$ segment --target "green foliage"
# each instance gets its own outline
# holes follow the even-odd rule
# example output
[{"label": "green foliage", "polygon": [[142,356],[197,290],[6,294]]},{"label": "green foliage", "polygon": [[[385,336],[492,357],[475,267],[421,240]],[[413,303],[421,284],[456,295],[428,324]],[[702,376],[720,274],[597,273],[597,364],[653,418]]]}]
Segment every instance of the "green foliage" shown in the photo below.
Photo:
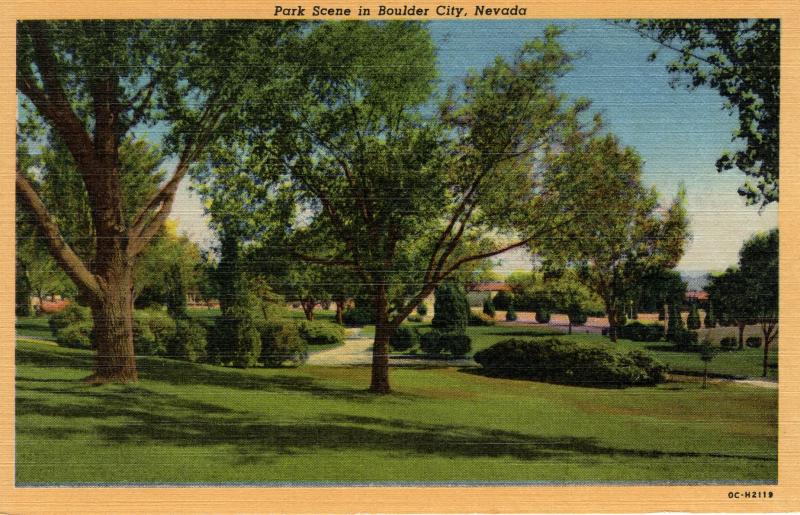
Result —
[{"label": "green foliage", "polygon": [[425,302],[421,302],[416,308],[417,314],[423,317],[427,315],[428,311],[428,307],[426,303]]},{"label": "green foliage", "polygon": [[495,317],[496,313],[494,305],[491,296],[486,298],[483,304],[483,313],[489,317],[493,319]]},{"label": "green foliage", "polygon": [[494,307],[498,310],[502,310],[507,311],[509,307],[513,301],[513,293],[503,290],[501,290],[496,294],[492,300]]},{"label": "green foliage", "polygon": [[207,332],[205,326],[197,321],[182,318],[175,321],[175,332],[174,336],[171,340],[167,350],[168,356],[175,359],[179,359],[191,362],[198,362],[205,359],[207,340]]},{"label": "green foliage", "polygon": [[408,316],[406,320],[410,322],[421,323],[425,320],[424,319],[421,315],[417,314],[413,314]]},{"label": "green foliage", "polygon": [[514,305],[513,301],[510,303],[506,312],[506,316],[505,317],[506,321],[516,321],[517,319],[517,314]]},{"label": "green foliage", "polygon": [[647,324],[636,321],[626,325],[620,328],[620,337],[629,340],[645,342],[654,342],[662,340],[665,335],[665,330],[663,325],[658,323]]},{"label": "green foliage", "polygon": [[409,350],[419,344],[419,337],[416,331],[410,327],[402,325],[400,325],[390,339],[390,347],[394,350],[402,352],[403,351]]},{"label": "green foliage", "polygon": [[54,337],[58,338],[59,331],[71,325],[86,322],[92,323],[92,318],[90,309],[72,302],[67,307],[60,311],[51,315],[47,322]]},{"label": "green foliage", "polygon": [[471,338],[467,335],[463,333],[453,332],[443,332],[439,338],[439,354],[448,354],[453,357],[462,357],[469,353],[471,349]]},{"label": "green foliage", "polygon": [[251,296],[247,296],[225,310],[216,320],[214,326],[209,335],[207,345],[207,356],[210,363],[227,365],[231,364],[236,367],[243,368],[255,366],[261,355],[261,340],[260,329],[264,323],[263,314],[258,303]]},{"label": "green foliage", "polygon": [[704,327],[709,329],[713,328],[717,326],[717,322],[714,311],[713,303],[709,302],[705,313],[704,324],[703,322]]},{"label": "green foliage", "polygon": [[746,343],[747,347],[754,348],[760,348],[762,344],[762,338],[758,337],[749,337],[746,339]]},{"label": "green foliage", "polygon": [[738,344],[735,337],[723,337],[719,343],[721,348],[728,350],[735,350]]},{"label": "green foliage", "polygon": [[269,367],[278,367],[287,363],[293,366],[298,366],[306,361],[308,354],[308,346],[296,324],[289,322],[270,321],[262,325],[260,336],[261,340],[260,361]]},{"label": "green foliage", "polygon": [[663,322],[666,318],[666,305],[662,303],[663,304],[659,304],[658,311],[658,320]]},{"label": "green foliage", "polygon": [[678,348],[691,351],[696,350],[699,340],[699,334],[695,331],[689,330],[681,326],[676,332],[671,341],[675,344]]},{"label": "green foliage", "polygon": [[[689,90],[706,85],[715,90],[725,99],[724,108],[732,113],[738,113],[739,124],[733,133],[733,139],[744,142],[743,148],[733,153],[726,151],[716,162],[718,171],[737,169],[745,173],[748,179],[739,189],[739,194],[745,197],[748,203],[765,205],[778,200],[779,161],[780,47],[780,19],[703,19],[689,20],[667,19],[652,19],[633,22],[637,31],[671,50],[677,50],[677,57],[667,63],[667,70],[675,76],[671,83],[675,87],[682,84]],[[680,77],[686,77],[688,82],[680,82]],[[649,60],[656,60],[655,51]]]},{"label": "green foliage", "polygon": [[470,309],[468,317],[468,326],[491,326],[495,325],[496,321],[494,319],[483,313],[477,313],[471,310]]},{"label": "green foliage", "polygon": [[585,324],[588,320],[588,316],[581,305],[577,303],[573,303],[567,307],[567,312],[568,320],[571,325],[580,326]]},{"label": "green foliage", "polygon": [[60,346],[85,349],[92,349],[92,344],[91,339],[93,324],[89,319],[72,323],[59,329],[56,335],[56,341]]},{"label": "green foliage", "polygon": [[442,349],[440,340],[441,332],[435,329],[433,329],[420,335],[420,349],[425,353],[431,355],[437,355],[442,353]]},{"label": "green foliage", "polygon": [[360,326],[374,324],[375,322],[374,310],[368,307],[357,306],[347,309],[343,314],[343,320],[346,325],[351,326]]},{"label": "green foliage", "polygon": [[698,308],[696,303],[692,302],[690,308],[687,319],[686,325],[689,330],[696,330],[701,327],[701,323]]},{"label": "green foliage", "polygon": [[134,348],[137,355],[154,355],[163,356],[168,354],[168,349],[172,344],[176,335],[176,322],[165,312],[155,309],[148,309],[144,310],[134,310],[133,321]]},{"label": "green foliage", "polygon": [[491,375],[501,377],[520,378],[541,381],[589,386],[620,387],[639,385],[653,385],[666,381],[667,367],[643,352],[622,352],[611,349],[605,346],[577,343],[571,340],[550,338],[536,341],[513,339],[502,341],[475,354],[474,359]]},{"label": "green foliage", "polygon": [[545,308],[541,308],[536,311],[535,318],[536,322],[542,324],[550,322],[551,315],[550,311]]},{"label": "green foliage", "polygon": [[15,315],[18,317],[26,317],[31,315],[31,283],[27,275],[27,271],[24,263],[17,257],[16,261],[15,280]]},{"label": "green foliage", "polygon": [[340,325],[325,321],[310,321],[304,320],[298,324],[299,335],[310,345],[339,345],[344,342],[345,334],[344,328]]},{"label": "green foliage", "polygon": [[443,332],[465,333],[468,322],[468,316],[471,311],[463,287],[457,283],[451,282],[447,282],[438,286],[435,291],[434,315],[431,326]]},{"label": "green foliage", "polygon": [[667,328],[665,336],[668,341],[677,342],[679,333],[684,330],[684,327],[680,312],[680,308],[677,302],[669,305],[668,311],[669,315],[667,323]]}]

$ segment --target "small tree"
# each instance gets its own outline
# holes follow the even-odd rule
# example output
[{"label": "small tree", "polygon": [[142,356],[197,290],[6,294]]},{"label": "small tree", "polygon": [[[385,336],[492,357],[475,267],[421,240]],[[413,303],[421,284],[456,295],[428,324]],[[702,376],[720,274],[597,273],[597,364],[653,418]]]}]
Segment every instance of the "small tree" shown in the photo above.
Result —
[{"label": "small tree", "polygon": [[516,321],[517,319],[517,314],[515,310],[513,301],[512,299],[509,304],[508,308],[506,312],[506,321]]},{"label": "small tree", "polygon": [[510,305],[513,301],[513,297],[511,293],[501,289],[493,299],[493,304],[497,310],[505,310],[507,311]]},{"label": "small tree", "polygon": [[15,314],[19,317],[31,316],[31,288],[24,264],[21,260],[17,259],[16,262],[15,289]]},{"label": "small tree", "polygon": [[434,317],[432,321],[432,326],[442,332],[465,334],[468,322],[468,316],[470,308],[463,288],[458,284],[454,282],[446,282],[437,287],[435,291]]},{"label": "small tree", "polygon": [[490,295],[483,303],[483,313],[492,318],[494,318],[496,314],[495,308]]},{"label": "small tree", "polygon": [[701,326],[700,318],[698,308],[696,303],[692,301],[687,319],[687,328],[691,330],[698,330]]},{"label": "small tree", "polygon": [[709,301],[707,309],[705,315],[704,323],[704,327],[710,329],[716,327],[717,323],[714,312],[713,304]]}]

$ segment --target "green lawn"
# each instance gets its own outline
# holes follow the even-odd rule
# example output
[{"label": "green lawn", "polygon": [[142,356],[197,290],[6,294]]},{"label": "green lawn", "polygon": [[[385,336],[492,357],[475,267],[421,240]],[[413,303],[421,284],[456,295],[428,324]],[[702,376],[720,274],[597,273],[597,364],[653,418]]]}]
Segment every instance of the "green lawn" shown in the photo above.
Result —
[{"label": "green lawn", "polygon": [[[472,348],[470,355],[508,338],[522,338],[531,339],[554,336],[580,341],[596,343],[609,346],[614,346],[608,338],[597,334],[576,333],[567,336],[561,330],[546,327],[497,325],[486,327],[469,327],[467,332],[472,339]],[[702,373],[704,365],[696,352],[675,352],[672,345],[666,342],[637,342],[621,339],[616,344],[617,348],[628,350],[639,349],[647,352],[668,365],[676,372]],[[761,377],[763,369],[763,349],[746,348],[741,351],[719,352],[709,366],[709,373],[733,376],[746,376]],[[772,345],[770,352],[769,378],[777,379],[777,370],[778,354],[777,345]],[[418,327],[423,333],[430,328],[430,324],[408,324]],[[417,349],[398,354],[420,353]]]},{"label": "green lawn", "polygon": [[81,382],[91,367],[91,353],[22,341],[17,345],[16,480],[21,485],[92,483],[290,482],[527,481],[775,481],[777,476],[777,390],[716,383],[704,391],[695,383],[671,383],[652,388],[605,390],[489,378],[456,369],[393,369],[394,395],[378,397],[363,392],[369,381],[369,367],[230,370],[157,358],[139,359],[141,381],[134,385],[89,386]]},{"label": "green lawn", "polygon": [[45,315],[40,316],[20,317],[16,317],[16,334],[22,336],[29,336],[43,339],[54,340],[48,324],[49,317]]}]

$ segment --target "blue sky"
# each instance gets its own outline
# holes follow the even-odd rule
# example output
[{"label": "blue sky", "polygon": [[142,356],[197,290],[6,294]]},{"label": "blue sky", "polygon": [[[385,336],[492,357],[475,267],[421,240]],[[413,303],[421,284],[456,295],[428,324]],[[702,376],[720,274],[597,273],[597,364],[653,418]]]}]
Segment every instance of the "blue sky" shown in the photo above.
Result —
[{"label": "blue sky", "polygon": [[[692,91],[671,88],[664,63],[671,55],[668,50],[662,51],[662,57],[654,64],[646,58],[656,45],[631,31],[597,20],[500,20],[496,21],[433,21],[429,27],[438,48],[440,78],[444,84],[459,81],[470,68],[480,69],[497,55],[510,56],[525,41],[539,36],[546,25],[555,24],[569,29],[561,38],[567,50],[584,52],[573,71],[561,80],[560,89],[572,97],[584,96],[592,100],[594,109],[602,113],[608,129],[619,136],[623,144],[634,147],[644,158],[644,181],[649,186],[654,184],[667,202],[676,193],[681,182],[685,183],[692,238],[678,267],[683,272],[716,271],[735,263],[741,243],[755,232],[777,226],[777,205],[772,205],[760,212],[757,207],[747,207],[737,191],[745,176],[736,170],[719,174],[713,165],[723,150],[736,148],[730,137],[737,120],[722,109],[723,100],[715,91],[705,88]],[[180,220],[180,227],[195,239],[208,244],[211,240],[198,198],[190,193],[186,182],[182,187],[174,208],[174,217]],[[497,270],[502,273],[530,267],[530,258],[523,252],[505,254]]]}]

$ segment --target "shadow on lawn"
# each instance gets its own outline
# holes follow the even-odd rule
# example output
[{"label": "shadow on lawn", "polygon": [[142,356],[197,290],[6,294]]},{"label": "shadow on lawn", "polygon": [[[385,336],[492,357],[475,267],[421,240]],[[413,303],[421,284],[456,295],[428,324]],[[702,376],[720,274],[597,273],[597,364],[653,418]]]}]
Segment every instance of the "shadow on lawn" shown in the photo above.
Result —
[{"label": "shadow on lawn", "polygon": [[486,333],[495,336],[522,337],[533,337],[556,336],[565,336],[566,332],[557,330],[541,329],[534,329],[530,330],[518,330],[514,331],[492,332]]}]

